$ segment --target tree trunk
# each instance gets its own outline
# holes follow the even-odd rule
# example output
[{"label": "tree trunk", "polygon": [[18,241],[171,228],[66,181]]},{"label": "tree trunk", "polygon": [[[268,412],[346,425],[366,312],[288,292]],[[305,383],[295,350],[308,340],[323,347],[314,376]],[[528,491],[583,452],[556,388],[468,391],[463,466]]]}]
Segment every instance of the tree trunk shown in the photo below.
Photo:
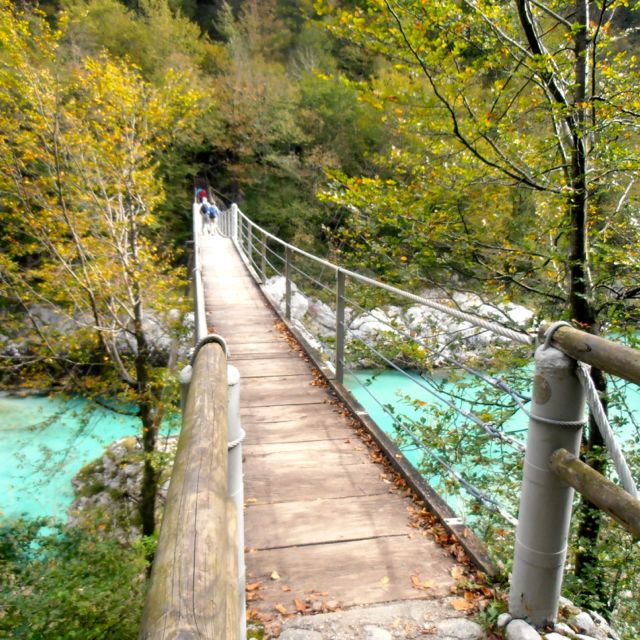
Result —
[{"label": "tree trunk", "polygon": [[[607,605],[608,601],[604,577],[598,565],[597,543],[602,523],[603,512],[589,501],[583,498],[577,513],[578,521],[578,548],[574,560],[574,575],[584,583],[584,590],[588,595],[586,604],[607,617],[610,612]],[[604,441],[592,415],[589,420],[589,429],[585,444],[583,457],[584,461],[597,471],[604,474],[606,470],[606,460],[603,454]],[[590,374],[600,394],[604,410],[607,411],[606,388],[606,380],[603,373],[599,370],[594,369]]]},{"label": "tree trunk", "polygon": [[[573,113],[570,117],[570,128],[572,136],[571,193],[569,205],[571,228],[571,245],[569,269],[570,284],[569,303],[572,319],[582,328],[591,333],[598,334],[599,330],[593,299],[589,270],[588,239],[588,213],[589,197],[587,177],[589,146],[588,133],[586,129],[587,115],[588,49],[590,45],[588,32],[589,8],[587,0],[576,0],[575,22],[579,27],[575,33],[575,86],[573,104]],[[583,498],[578,514],[578,530],[579,546],[575,558],[575,575],[583,582],[585,590],[590,595],[589,602],[591,607],[604,611],[606,602],[603,574],[598,568],[597,545],[603,513],[587,500]],[[606,463],[600,454],[604,443],[594,419],[591,414],[583,459],[598,472],[604,472]],[[606,412],[606,379],[601,371],[592,369],[591,376],[603,400],[603,406]]]},{"label": "tree trunk", "polygon": [[142,327],[141,315],[136,314],[135,329],[137,348],[137,354],[135,359],[138,388],[138,403],[142,425],[142,439],[144,460],[143,475],[141,488],[140,513],[143,536],[152,536],[155,530],[155,509],[159,472],[154,464],[153,455],[156,449],[157,432],[158,428],[153,413],[153,408],[148,370],[149,362],[149,354],[148,345]]}]

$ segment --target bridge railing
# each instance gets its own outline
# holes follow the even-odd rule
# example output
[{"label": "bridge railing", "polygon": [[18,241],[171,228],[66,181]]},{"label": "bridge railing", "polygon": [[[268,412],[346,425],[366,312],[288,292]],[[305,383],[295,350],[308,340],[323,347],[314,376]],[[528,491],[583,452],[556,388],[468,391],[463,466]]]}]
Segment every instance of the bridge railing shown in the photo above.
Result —
[{"label": "bridge railing", "polygon": [[[595,483],[604,489],[593,491],[594,481],[572,459],[578,457],[585,414],[587,372],[578,377],[580,363],[587,363],[637,384],[640,380],[640,352],[568,327],[555,326],[542,341],[513,324],[495,320],[502,311],[494,309],[491,317],[479,317],[462,309],[455,299],[442,301],[410,293],[340,267],[283,241],[254,223],[233,204],[226,213],[226,230],[258,280],[264,283],[279,276],[281,288],[270,286],[275,293],[274,305],[293,326],[305,331],[302,321],[304,306],[297,297],[298,288],[315,299],[330,322],[310,328],[306,334],[312,346],[321,351],[338,384],[349,382],[349,389],[368,394],[380,413],[392,422],[398,437],[411,447],[408,454],[420,452],[417,464],[433,474],[438,467],[449,478],[440,485],[445,490],[457,482],[473,500],[468,513],[472,518],[479,505],[515,527],[515,552],[510,611],[541,626],[555,619],[565,561],[574,487],[637,535],[640,506],[633,481],[627,484],[624,459],[614,461],[627,492],[600,475]],[[501,349],[507,340],[530,352],[538,342],[532,398],[524,395],[516,384],[476,369],[473,358],[462,358],[451,343],[473,342],[488,346],[487,331],[497,337],[492,348]],[[411,402],[412,391],[395,400],[393,407],[369,388],[375,372],[363,381],[360,373],[363,363],[411,379],[422,398]],[[426,372],[433,371],[434,360],[440,370],[457,369],[468,387],[468,375],[494,390],[485,402],[480,391],[467,409],[465,391],[454,391],[435,376],[414,375],[406,369],[416,368],[422,358]],[[422,316],[438,334],[417,336],[411,323],[384,314],[370,302],[384,299],[384,304],[412,304],[429,310],[432,317]],[[487,480],[475,474],[465,478],[468,466],[488,453],[480,438],[489,441],[505,471],[494,470],[495,480],[488,491],[475,485]],[[444,423],[461,433],[452,447],[441,456],[434,451],[443,438],[426,423]],[[507,482],[508,472],[521,463],[525,447],[519,436],[525,429],[529,431],[522,490]],[[373,331],[355,337],[352,314],[367,314]],[[518,520],[500,500],[508,500],[511,494],[520,496]],[[454,458],[468,442],[475,444],[470,459]],[[528,425],[509,426],[521,411],[528,417]],[[502,422],[488,415],[490,407],[500,406]],[[442,316],[455,319],[456,327],[443,327]],[[435,408],[428,419],[414,411]],[[530,368],[519,368],[516,374],[531,376]],[[492,528],[490,535],[500,537],[501,527]],[[413,412],[399,409],[400,404],[411,405]],[[621,450],[612,438],[611,451]],[[590,401],[592,413],[599,414],[598,408]]]},{"label": "bridge railing", "polygon": [[202,220],[198,206],[194,204],[193,213],[194,254],[193,282],[196,344],[190,365],[181,371],[182,399],[182,424],[146,600],[139,638],[153,640],[181,638],[185,640],[244,640],[246,633],[244,582],[243,496],[241,462],[242,433],[239,410],[239,375],[235,368],[227,364],[226,344],[220,336],[208,334],[203,287],[201,252]]}]

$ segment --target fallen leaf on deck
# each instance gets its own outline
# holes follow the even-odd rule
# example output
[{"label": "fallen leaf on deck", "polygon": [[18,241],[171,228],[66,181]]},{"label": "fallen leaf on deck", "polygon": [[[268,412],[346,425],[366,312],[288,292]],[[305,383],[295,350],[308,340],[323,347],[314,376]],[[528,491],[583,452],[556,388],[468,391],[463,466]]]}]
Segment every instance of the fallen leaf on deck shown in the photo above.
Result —
[{"label": "fallen leaf on deck", "polygon": [[280,580],[281,578],[277,571],[275,569],[270,575],[270,579],[273,580]]},{"label": "fallen leaf on deck", "polygon": [[451,604],[455,610],[460,611],[467,611],[474,608],[474,604],[464,599],[454,599]]},{"label": "fallen leaf on deck", "polygon": [[461,580],[464,574],[464,570],[460,567],[456,566],[452,568],[451,573],[452,577],[456,580]]},{"label": "fallen leaf on deck", "polygon": [[384,577],[380,579],[380,584],[382,585],[386,585],[388,584],[390,579],[389,578],[388,576],[384,576]]},{"label": "fallen leaf on deck", "polygon": [[414,588],[419,589],[428,589],[432,588],[435,584],[435,580],[431,580],[421,581],[418,575],[411,575],[411,581]]},{"label": "fallen leaf on deck", "polygon": [[307,608],[305,603],[301,600],[297,598],[293,600],[297,611],[300,612],[304,612]]},{"label": "fallen leaf on deck", "polygon": [[279,603],[275,605],[275,609],[280,613],[284,615],[287,614],[287,610],[285,606],[283,604]]},{"label": "fallen leaf on deck", "polygon": [[262,582],[258,582],[254,583],[250,583],[246,584],[246,587],[245,587],[247,591],[253,591],[258,589],[262,586]]},{"label": "fallen leaf on deck", "polygon": [[281,587],[281,590],[284,592],[290,592],[292,587],[285,585]]}]

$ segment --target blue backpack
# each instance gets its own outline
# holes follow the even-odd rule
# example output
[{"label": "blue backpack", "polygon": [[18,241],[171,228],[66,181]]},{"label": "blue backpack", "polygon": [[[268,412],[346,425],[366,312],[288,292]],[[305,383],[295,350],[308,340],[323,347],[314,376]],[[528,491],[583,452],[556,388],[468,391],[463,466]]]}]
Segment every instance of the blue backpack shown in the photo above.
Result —
[{"label": "blue backpack", "polygon": [[213,219],[217,218],[219,214],[219,210],[215,205],[208,203],[203,203],[201,209],[202,213],[206,214],[209,219]]}]

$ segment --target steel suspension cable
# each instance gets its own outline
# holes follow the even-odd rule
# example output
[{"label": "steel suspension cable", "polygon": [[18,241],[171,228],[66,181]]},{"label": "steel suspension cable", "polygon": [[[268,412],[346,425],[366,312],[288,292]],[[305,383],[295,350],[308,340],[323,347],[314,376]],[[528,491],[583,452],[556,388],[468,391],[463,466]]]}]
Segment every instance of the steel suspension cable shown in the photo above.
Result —
[{"label": "steel suspension cable", "polygon": [[406,374],[407,373],[369,344],[364,341],[363,342],[368,348],[386,364],[414,382],[419,387],[426,391],[440,401],[479,427],[492,438],[504,442],[520,453],[524,453],[526,449],[525,445],[517,439],[507,435],[494,426],[486,422],[471,412],[463,408],[459,407],[448,399],[443,397],[441,394],[435,391],[422,381],[415,380]]},{"label": "steel suspension cable", "polygon": [[420,296],[410,293],[398,288],[340,267],[330,262],[283,241],[278,237],[252,222],[243,212],[238,209],[238,214],[251,226],[293,252],[308,258],[335,271],[339,270],[356,281],[371,285],[417,303],[440,311],[446,314],[468,322],[519,343],[529,345],[533,344],[535,338],[528,334],[510,329],[496,322],[487,320]]},{"label": "steel suspension cable", "polygon": [[[424,342],[419,338],[399,329],[388,322],[375,316],[371,312],[371,316],[375,318],[379,322],[387,326],[392,330],[433,354],[453,365],[482,380],[486,383],[497,388],[511,396],[515,401],[517,397],[527,402],[530,401],[530,397],[509,386],[506,382],[495,377],[480,372],[457,359],[439,350],[435,349]],[[363,307],[351,301],[353,306],[358,308],[363,311],[366,311]],[[524,408],[521,402],[519,404],[520,408]],[[480,334],[474,334],[475,337]]]},{"label": "steel suspension cable", "polygon": [[465,490],[470,495],[477,500],[488,510],[499,515],[509,523],[515,527],[518,521],[514,517],[493,499],[488,496],[468,481],[448,463],[440,456],[433,451],[433,448],[428,448],[413,431],[403,423],[381,403],[363,383],[348,368],[346,372],[353,377],[356,381],[372,399],[411,440],[414,444],[416,448],[422,451],[428,456],[432,458],[450,474]]}]

